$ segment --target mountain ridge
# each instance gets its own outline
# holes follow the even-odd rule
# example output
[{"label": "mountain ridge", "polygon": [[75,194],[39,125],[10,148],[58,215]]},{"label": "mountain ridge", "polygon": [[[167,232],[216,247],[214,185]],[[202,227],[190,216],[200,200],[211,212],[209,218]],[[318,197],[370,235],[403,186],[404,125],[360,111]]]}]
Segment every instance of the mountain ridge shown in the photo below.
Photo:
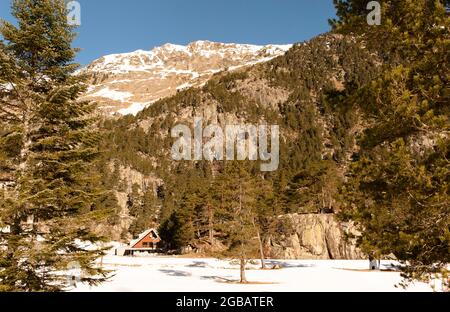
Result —
[{"label": "mountain ridge", "polygon": [[181,90],[195,86],[202,86],[215,74],[222,71],[230,71],[268,61],[283,54],[291,48],[292,44],[280,45],[258,45],[212,42],[213,41],[198,40],[185,46],[168,43],[148,51],[142,50],[137,50],[133,52],[107,55],[96,60],[79,71],[89,76],[89,87],[84,98],[97,101],[101,111],[111,114],[134,115],[157,100],[170,96]]}]

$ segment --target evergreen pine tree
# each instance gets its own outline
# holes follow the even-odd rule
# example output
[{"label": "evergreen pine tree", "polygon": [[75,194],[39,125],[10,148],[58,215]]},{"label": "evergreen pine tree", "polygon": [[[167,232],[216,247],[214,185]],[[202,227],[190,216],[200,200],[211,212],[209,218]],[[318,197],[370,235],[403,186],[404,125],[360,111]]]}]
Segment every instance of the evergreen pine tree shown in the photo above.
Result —
[{"label": "evergreen pine tree", "polygon": [[[93,169],[98,153],[99,134],[95,129],[93,114],[95,106],[91,103],[77,100],[85,89],[84,76],[73,75],[78,65],[73,62],[77,50],[71,47],[74,36],[73,27],[68,25],[64,0],[14,0],[11,13],[17,19],[18,27],[2,20],[0,30],[3,40],[0,45],[0,120],[3,131],[0,142],[2,154],[9,155],[9,183],[3,193],[0,208],[0,223],[10,230],[0,232],[0,241],[6,243],[8,249],[0,251],[0,289],[19,291],[58,291],[67,286],[67,279],[57,272],[75,265],[80,267],[83,272],[80,280],[93,284],[104,280],[105,272],[95,266],[94,261],[104,253],[102,249],[92,250],[86,246],[101,240],[90,230],[95,221],[107,214],[104,205],[107,194],[99,188],[99,177]],[[16,146],[13,151],[9,145],[14,138]]]},{"label": "evergreen pine tree", "polygon": [[171,214],[160,226],[159,231],[161,238],[166,246],[167,250],[180,252],[183,248],[188,246],[193,240],[195,236],[195,228],[194,223],[195,211],[194,209],[195,201],[192,196],[185,194],[181,199],[180,206],[174,211]]},{"label": "evergreen pine tree", "polygon": [[381,255],[394,254],[404,265],[404,275],[407,279],[426,278],[440,270],[445,276],[450,258],[450,199],[449,190],[450,168],[449,156],[450,136],[448,79],[449,39],[449,20],[445,8],[446,1],[382,1],[382,25],[375,27],[368,27],[359,1],[344,1],[336,1],[339,20],[333,23],[336,31],[358,34],[369,45],[375,46],[383,37],[383,52],[388,62],[377,79],[349,93],[341,100],[354,103],[361,108],[370,125],[360,140],[361,149],[358,159],[352,166],[350,178],[343,189],[345,210],[343,216],[356,220],[362,232],[359,242],[361,247],[369,254]]},{"label": "evergreen pine tree", "polygon": [[333,210],[334,199],[340,180],[338,176],[335,163],[332,161],[324,160],[322,161],[312,162],[304,169],[295,175],[289,184],[286,191],[286,195],[291,211],[312,212],[314,213]]},{"label": "evergreen pine tree", "polygon": [[257,195],[258,190],[250,171],[251,166],[246,162],[230,162],[225,164],[225,167],[219,179],[223,179],[228,191],[224,195],[224,212],[226,213],[225,232],[228,236],[227,242],[228,248],[225,254],[239,260],[240,266],[240,283],[247,283],[245,272],[245,267],[248,260],[258,252],[259,245],[257,239],[260,238],[259,229],[256,224]]}]

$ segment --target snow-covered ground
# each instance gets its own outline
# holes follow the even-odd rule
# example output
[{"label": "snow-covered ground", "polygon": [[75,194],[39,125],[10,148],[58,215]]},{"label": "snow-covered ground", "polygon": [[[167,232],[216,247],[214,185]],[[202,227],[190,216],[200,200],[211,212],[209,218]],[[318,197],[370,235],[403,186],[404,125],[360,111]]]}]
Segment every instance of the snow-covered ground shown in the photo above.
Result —
[{"label": "snow-covered ground", "polygon": [[[257,265],[251,263],[246,273],[249,284],[244,285],[236,283],[239,277],[238,265],[230,260],[222,260],[207,258],[190,258],[155,256],[125,257],[109,255],[103,258],[103,266],[107,269],[115,270],[114,275],[109,281],[97,287],[79,284],[73,291],[118,291],[131,292],[135,291],[150,292],[184,292],[188,291],[201,292],[283,292],[324,291],[328,292],[341,291],[371,292],[376,291],[405,291],[402,287],[395,287],[401,280],[400,273],[392,270],[391,261],[382,261],[382,271],[368,271],[368,261],[326,260],[272,260],[267,262],[269,266],[279,265],[282,269],[259,270]],[[422,283],[416,283],[409,287],[406,291],[434,291],[429,284]]]}]

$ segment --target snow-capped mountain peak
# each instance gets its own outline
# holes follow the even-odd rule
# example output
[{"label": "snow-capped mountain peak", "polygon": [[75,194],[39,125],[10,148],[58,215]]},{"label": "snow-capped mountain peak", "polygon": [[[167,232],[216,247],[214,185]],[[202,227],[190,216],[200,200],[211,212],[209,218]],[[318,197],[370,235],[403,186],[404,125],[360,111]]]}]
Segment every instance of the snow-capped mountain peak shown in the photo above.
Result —
[{"label": "snow-capped mountain peak", "polygon": [[85,98],[95,99],[104,110],[112,113],[135,114],[158,99],[174,94],[177,90],[203,84],[215,73],[227,69],[232,70],[240,67],[252,65],[269,60],[285,53],[293,45],[265,45],[267,46],[245,44],[223,43],[201,40],[190,43],[186,46],[168,43],[148,51],[142,50],[126,53],[106,55],[94,61],[82,70],[92,76],[91,85]]}]

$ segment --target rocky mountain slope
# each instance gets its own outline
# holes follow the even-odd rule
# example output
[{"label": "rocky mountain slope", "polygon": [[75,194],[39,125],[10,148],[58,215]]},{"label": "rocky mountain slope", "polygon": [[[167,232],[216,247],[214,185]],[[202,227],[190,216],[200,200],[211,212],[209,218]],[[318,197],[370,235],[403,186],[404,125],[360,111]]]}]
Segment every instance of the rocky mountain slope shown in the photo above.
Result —
[{"label": "rocky mountain slope", "polygon": [[202,86],[213,74],[226,70],[231,70],[267,61],[283,54],[289,49],[292,45],[272,45],[262,46],[242,44],[232,44],[204,41],[196,41],[185,46],[170,44],[166,44],[148,51],[140,50],[130,53],[108,55],[96,60],[81,70],[90,76],[90,86],[85,98],[97,101],[101,110],[108,113],[135,114],[159,99],[172,95],[181,90],[194,86]]},{"label": "rocky mountain slope", "polygon": [[[316,214],[326,207],[335,211],[339,209],[338,204],[333,199],[339,185],[344,180],[348,166],[357,152],[355,138],[364,128],[357,110],[344,106],[336,106],[333,101],[347,84],[360,84],[369,81],[381,63],[380,57],[354,38],[328,34],[316,38],[311,41],[294,45],[288,52],[265,62],[212,74],[207,82],[178,92],[174,95],[157,101],[136,115],[105,121],[103,125],[108,134],[104,147],[107,152],[105,163],[109,166],[114,163],[117,170],[109,170],[105,173],[107,181],[112,181],[111,187],[120,193],[123,200],[115,232],[129,235],[130,228],[140,228],[135,223],[146,218],[139,217],[146,213],[129,204],[143,201],[150,189],[158,208],[158,223],[162,223],[174,211],[181,209],[184,195],[194,192],[196,187],[206,187],[211,179],[205,173],[215,169],[216,164],[205,162],[174,162],[169,155],[173,140],[170,135],[170,128],[180,123],[191,125],[194,117],[203,117],[205,125],[210,124],[263,123],[280,125],[280,170],[264,177],[274,185],[274,196],[278,202],[274,216],[285,213]],[[320,258],[333,257],[358,257],[357,251],[343,242],[341,232],[335,229],[341,225],[326,221],[330,228],[324,236],[313,231],[320,252],[306,250],[311,243],[306,239],[298,242],[286,233],[284,242],[265,236],[266,243],[272,243],[276,255],[287,257],[302,257],[310,253]],[[142,178],[157,182],[142,187],[142,183],[136,180],[134,193],[129,190],[130,181],[123,179],[120,168],[128,168],[141,174]],[[125,222],[119,221],[131,211],[140,210]],[[195,233],[196,238],[201,239],[203,234],[199,228]],[[130,75],[115,67],[117,71],[114,75]],[[303,235],[298,226],[295,230],[299,238]],[[319,214],[314,220],[322,220]],[[188,52],[184,52],[174,51],[183,55]]]}]

